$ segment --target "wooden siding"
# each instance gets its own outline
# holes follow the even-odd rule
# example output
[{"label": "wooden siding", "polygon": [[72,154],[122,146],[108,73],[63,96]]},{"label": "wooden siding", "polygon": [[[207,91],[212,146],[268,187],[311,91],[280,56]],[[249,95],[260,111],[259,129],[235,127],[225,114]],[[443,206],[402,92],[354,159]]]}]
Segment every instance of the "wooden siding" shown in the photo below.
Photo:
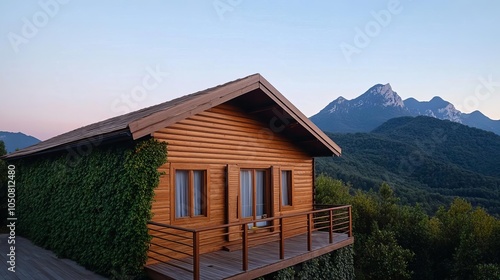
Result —
[{"label": "wooden siding", "polygon": [[[166,174],[161,176],[159,185],[155,192],[155,200],[152,207],[153,215],[153,221],[168,224],[191,228],[219,225],[233,221],[237,218],[232,215],[228,217],[227,208],[227,197],[232,195],[227,192],[238,192],[239,186],[238,176],[229,176],[229,190],[226,189],[227,166],[237,166],[241,168],[269,168],[273,190],[271,197],[273,198],[272,208],[274,216],[312,210],[313,206],[313,158],[289,140],[278,133],[272,133],[269,124],[256,120],[255,116],[247,114],[237,107],[226,104],[222,104],[190,117],[168,127],[161,129],[153,134],[154,138],[168,143],[168,163],[158,169]],[[171,165],[180,164],[188,164],[205,165],[209,171],[210,176],[207,180],[210,189],[209,198],[209,219],[188,218],[174,221],[173,216],[172,192]],[[293,207],[280,212],[280,168],[293,168]],[[226,238],[220,232],[220,242],[214,242],[214,246],[203,246],[202,253],[221,249]],[[293,235],[302,233],[306,230],[299,228],[295,230],[289,230],[286,234]],[[232,203],[228,204],[233,209],[237,206]],[[171,243],[164,246],[175,248]],[[149,259],[148,264],[156,261]],[[166,251],[166,255],[172,254]]]}]

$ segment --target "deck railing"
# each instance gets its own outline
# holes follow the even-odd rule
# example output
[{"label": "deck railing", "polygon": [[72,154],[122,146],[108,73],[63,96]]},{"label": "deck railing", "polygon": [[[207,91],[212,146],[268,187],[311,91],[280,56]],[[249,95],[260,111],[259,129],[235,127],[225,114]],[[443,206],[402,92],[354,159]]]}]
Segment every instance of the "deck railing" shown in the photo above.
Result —
[{"label": "deck railing", "polygon": [[[293,231],[307,233],[307,250],[312,251],[313,231],[320,231],[328,232],[329,243],[334,243],[334,234],[342,234],[352,237],[352,214],[350,205],[342,206],[315,205],[315,210],[310,211],[267,218],[192,229],[150,221],[148,226],[151,237],[149,252],[149,258],[193,273],[193,279],[200,279],[200,253],[205,245],[222,247],[228,244],[226,237],[238,235],[238,241],[231,242],[232,246],[237,246],[237,249],[241,248],[241,264],[243,272],[248,270],[248,255],[249,247],[271,241],[279,241],[279,259],[285,259],[285,232]],[[249,224],[267,222],[265,227],[249,228]],[[163,242],[169,242],[170,246],[163,246]],[[261,234],[249,234],[253,232],[261,232]]]}]

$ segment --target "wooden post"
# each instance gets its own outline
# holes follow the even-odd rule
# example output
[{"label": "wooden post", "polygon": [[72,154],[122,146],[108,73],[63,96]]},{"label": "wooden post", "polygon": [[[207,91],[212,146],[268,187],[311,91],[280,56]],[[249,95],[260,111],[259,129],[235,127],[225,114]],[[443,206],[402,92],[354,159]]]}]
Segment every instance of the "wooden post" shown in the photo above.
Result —
[{"label": "wooden post", "polygon": [[283,218],[279,218],[280,231],[279,235],[280,239],[280,259],[284,259],[284,229]]},{"label": "wooden post", "polygon": [[329,211],[329,243],[333,243],[333,211],[331,208]]},{"label": "wooden post", "polygon": [[349,223],[349,237],[352,237],[353,236],[352,229],[352,206],[348,206]]},{"label": "wooden post", "polygon": [[200,265],[199,260],[200,262],[199,247],[199,232],[195,232],[197,231],[193,232],[193,279],[195,280],[199,280],[200,278]]},{"label": "wooden post", "polygon": [[311,251],[312,249],[312,229],[313,219],[313,215],[314,214],[310,213],[306,216],[308,217],[307,222],[307,230],[308,228],[307,237],[307,245],[308,251]]},{"label": "wooden post", "polygon": [[247,224],[243,224],[243,229],[242,248],[242,254],[243,254],[242,259],[243,265],[242,263],[243,271],[247,271],[248,269],[248,226]]}]

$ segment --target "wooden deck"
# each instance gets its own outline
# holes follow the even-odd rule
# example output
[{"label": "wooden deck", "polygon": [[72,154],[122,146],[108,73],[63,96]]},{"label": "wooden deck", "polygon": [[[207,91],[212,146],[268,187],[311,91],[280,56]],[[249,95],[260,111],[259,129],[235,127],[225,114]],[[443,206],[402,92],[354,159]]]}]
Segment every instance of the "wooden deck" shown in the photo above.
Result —
[{"label": "wooden deck", "polygon": [[69,259],[60,259],[52,252],[36,246],[28,240],[20,236],[16,236],[15,251],[16,260],[15,267],[15,272],[8,271],[9,264],[7,265],[9,249],[11,245],[7,244],[8,234],[0,234],[0,260],[2,263],[0,270],[0,279],[44,280],[87,279],[107,279],[88,270]]},{"label": "wooden deck", "polygon": [[[312,233],[312,250],[308,252],[307,243],[307,234],[292,237],[285,240],[285,259],[279,259],[279,242],[275,241],[249,248],[249,262],[247,271],[242,271],[242,250],[230,251],[219,251],[200,255],[200,279],[252,279],[305,261],[346,246],[352,244],[355,239],[345,234],[334,234],[333,243],[329,243],[329,236],[328,232],[316,231]],[[165,263],[159,263],[147,266],[146,269],[152,279],[193,279],[193,274],[191,271],[193,264],[193,259],[191,257],[180,260],[175,260]]]}]

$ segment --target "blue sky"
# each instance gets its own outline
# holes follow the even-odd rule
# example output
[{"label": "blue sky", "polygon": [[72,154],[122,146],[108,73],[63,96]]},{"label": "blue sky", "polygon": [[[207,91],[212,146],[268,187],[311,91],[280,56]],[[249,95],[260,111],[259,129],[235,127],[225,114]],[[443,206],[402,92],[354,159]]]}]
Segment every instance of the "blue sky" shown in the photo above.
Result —
[{"label": "blue sky", "polygon": [[0,91],[2,98],[0,113],[0,130],[20,131],[44,140],[64,132],[101,120],[145,107],[255,73],[259,72],[309,117],[338,97],[355,98],[377,83],[389,83],[402,98],[414,97],[423,101],[438,95],[451,102],[463,112],[479,110],[491,118],[500,120],[500,38],[498,28],[500,24],[500,2],[496,1],[401,1],[265,1],[233,0],[166,1],[83,1],[71,0],[10,1],[0,1]]}]

